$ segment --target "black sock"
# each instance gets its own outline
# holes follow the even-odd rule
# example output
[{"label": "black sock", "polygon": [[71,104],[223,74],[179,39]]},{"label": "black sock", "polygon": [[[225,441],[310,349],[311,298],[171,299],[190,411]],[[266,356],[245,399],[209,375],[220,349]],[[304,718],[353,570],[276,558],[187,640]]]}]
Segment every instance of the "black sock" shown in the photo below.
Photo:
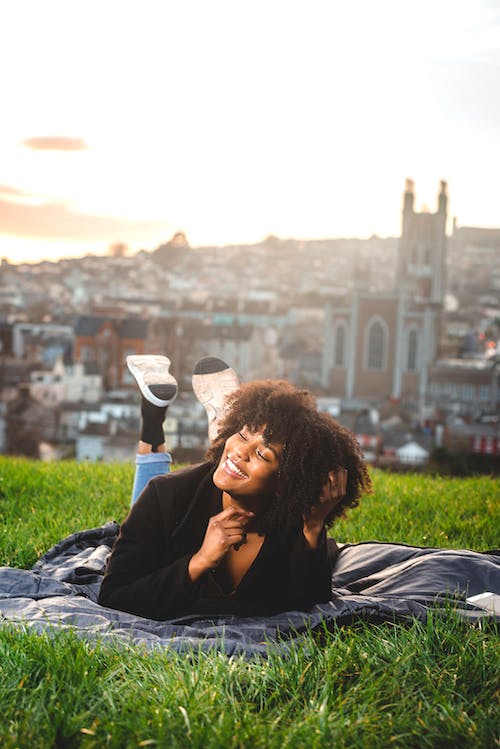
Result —
[{"label": "black sock", "polygon": [[154,405],[141,396],[141,414],[142,418],[140,440],[152,446],[152,451],[156,453],[156,448],[164,443],[164,437],[163,424],[168,406],[160,407]]}]

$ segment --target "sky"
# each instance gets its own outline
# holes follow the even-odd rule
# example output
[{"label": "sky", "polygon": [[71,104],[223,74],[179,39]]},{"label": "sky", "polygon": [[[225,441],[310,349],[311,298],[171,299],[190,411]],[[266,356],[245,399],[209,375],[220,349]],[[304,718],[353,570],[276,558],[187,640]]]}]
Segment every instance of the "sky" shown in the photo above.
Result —
[{"label": "sky", "polygon": [[152,249],[182,230],[192,246],[256,242],[271,233],[283,238],[398,236],[405,177],[415,180],[416,207],[435,210],[440,179],[448,181],[450,216],[456,216],[459,225],[500,227],[498,179],[500,163],[500,0],[168,0],[18,0],[0,5],[0,256],[20,262],[106,252],[112,243],[123,242],[132,250]]}]

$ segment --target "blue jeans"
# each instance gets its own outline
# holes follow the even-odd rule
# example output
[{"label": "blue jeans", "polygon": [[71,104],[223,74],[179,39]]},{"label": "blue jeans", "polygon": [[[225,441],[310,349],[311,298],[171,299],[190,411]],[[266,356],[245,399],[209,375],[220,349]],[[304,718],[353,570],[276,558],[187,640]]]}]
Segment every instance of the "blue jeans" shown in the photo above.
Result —
[{"label": "blue jeans", "polygon": [[131,500],[131,506],[135,503],[139,496],[150,480],[156,476],[165,474],[170,472],[170,466],[172,459],[169,453],[150,453],[146,454],[136,454],[136,468]]}]

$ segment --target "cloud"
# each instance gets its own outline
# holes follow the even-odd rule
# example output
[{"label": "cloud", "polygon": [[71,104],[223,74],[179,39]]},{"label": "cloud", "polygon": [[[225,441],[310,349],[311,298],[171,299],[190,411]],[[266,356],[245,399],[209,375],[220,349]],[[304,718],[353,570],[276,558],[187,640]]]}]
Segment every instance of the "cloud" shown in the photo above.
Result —
[{"label": "cloud", "polygon": [[0,196],[15,196],[19,198],[32,198],[33,195],[14,187],[6,185],[0,185]]},{"label": "cloud", "polygon": [[88,146],[84,139],[65,136],[38,136],[23,140],[22,145],[34,150],[67,151],[79,151],[86,150]]},{"label": "cloud", "polygon": [[500,24],[500,4],[499,0],[484,0],[482,4],[485,9],[490,12],[490,14],[486,22],[488,26]]},{"label": "cloud", "polygon": [[166,221],[140,220],[127,219],[114,216],[107,216],[79,213],[67,202],[52,200],[47,201],[43,197],[5,185],[0,185],[0,234],[25,238],[83,240],[88,241],[103,241],[148,242],[152,237],[167,236],[172,232],[172,226]]}]

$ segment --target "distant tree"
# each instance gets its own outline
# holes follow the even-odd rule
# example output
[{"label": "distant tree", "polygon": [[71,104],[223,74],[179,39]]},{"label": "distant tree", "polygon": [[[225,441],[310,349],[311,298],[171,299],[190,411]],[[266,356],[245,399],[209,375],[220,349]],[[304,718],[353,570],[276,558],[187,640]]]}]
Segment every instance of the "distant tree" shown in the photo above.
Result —
[{"label": "distant tree", "polygon": [[181,247],[185,248],[190,247],[185,233],[181,232],[176,232],[171,239],[168,244],[172,247]]},{"label": "distant tree", "polygon": [[183,232],[176,232],[168,242],[161,245],[154,251],[155,259],[159,264],[165,267],[169,267],[177,261],[181,260],[190,246],[186,236]]},{"label": "distant tree", "polygon": [[7,427],[7,454],[12,455],[19,455],[32,458],[39,458],[39,445],[42,440],[43,436],[41,429],[32,425],[27,426],[20,422],[9,421]]},{"label": "distant tree", "polygon": [[128,252],[128,248],[127,244],[121,242],[117,242],[110,245],[108,250],[108,254],[113,257],[119,258],[124,257]]},{"label": "distant tree", "polygon": [[6,418],[6,453],[12,455],[22,455],[35,458],[39,458],[39,446],[42,441],[53,442],[56,432],[57,410],[53,408],[48,408],[32,398],[29,394],[29,385],[21,384],[18,388],[18,397],[8,403]]},{"label": "distant tree", "polygon": [[271,233],[264,238],[261,243],[262,245],[274,248],[276,249],[280,247],[281,243],[281,239],[277,236]]},{"label": "distant tree", "polygon": [[39,300],[27,306],[26,310],[27,318],[34,323],[50,322],[52,320],[53,302],[48,298],[41,300]]}]

